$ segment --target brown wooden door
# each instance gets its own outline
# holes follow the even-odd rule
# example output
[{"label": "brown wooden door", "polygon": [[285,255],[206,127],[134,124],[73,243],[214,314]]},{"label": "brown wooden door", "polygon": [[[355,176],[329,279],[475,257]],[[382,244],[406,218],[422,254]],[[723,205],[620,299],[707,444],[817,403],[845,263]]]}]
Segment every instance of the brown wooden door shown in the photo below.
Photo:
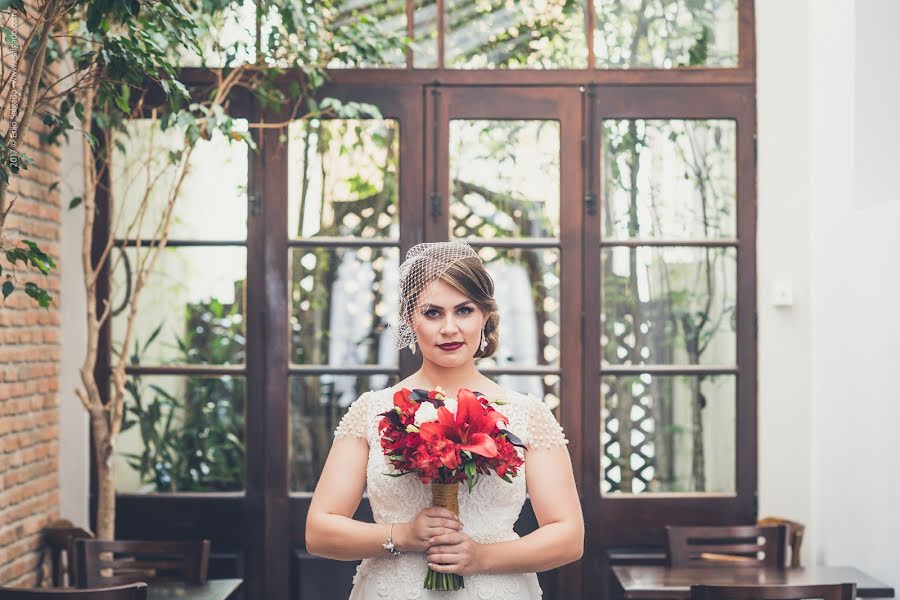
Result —
[{"label": "brown wooden door", "polygon": [[[585,501],[590,571],[607,574],[608,555],[657,552],[636,562],[659,560],[666,525],[749,524],[756,519],[756,346],[754,93],[751,86],[725,86],[709,90],[687,86],[599,87],[589,89],[588,177],[596,208],[585,213],[584,287],[585,293],[584,361]],[[597,593],[606,593],[608,581],[594,577]]]},{"label": "brown wooden door", "polygon": [[[496,360],[481,361],[478,366],[487,374],[516,389],[532,392],[549,403],[565,428],[577,481],[581,482],[582,453],[581,352],[581,218],[583,207],[581,156],[582,109],[578,87],[428,86],[425,92],[425,188],[428,201],[425,223],[426,240],[466,239],[477,250],[494,275],[501,312],[501,344],[520,345],[521,352],[501,353]],[[580,564],[540,575],[546,598],[580,597]],[[521,535],[538,526],[528,506],[518,526]],[[534,322],[521,318],[516,306],[524,307],[535,316]],[[526,289],[515,288],[516,273],[527,282]]]}]

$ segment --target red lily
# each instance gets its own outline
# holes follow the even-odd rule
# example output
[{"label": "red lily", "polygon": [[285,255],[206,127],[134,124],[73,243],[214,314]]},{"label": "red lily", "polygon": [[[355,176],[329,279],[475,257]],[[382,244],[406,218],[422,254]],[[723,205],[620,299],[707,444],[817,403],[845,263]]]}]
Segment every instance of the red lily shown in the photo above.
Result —
[{"label": "red lily", "polygon": [[498,422],[508,422],[507,417],[496,411],[487,411],[471,390],[460,388],[457,395],[457,410],[455,416],[443,406],[438,408],[438,421],[421,424],[419,431],[420,436],[426,441],[443,437],[456,443],[460,451],[468,451],[489,458],[495,457],[498,453],[496,444],[490,435],[496,427]]}]

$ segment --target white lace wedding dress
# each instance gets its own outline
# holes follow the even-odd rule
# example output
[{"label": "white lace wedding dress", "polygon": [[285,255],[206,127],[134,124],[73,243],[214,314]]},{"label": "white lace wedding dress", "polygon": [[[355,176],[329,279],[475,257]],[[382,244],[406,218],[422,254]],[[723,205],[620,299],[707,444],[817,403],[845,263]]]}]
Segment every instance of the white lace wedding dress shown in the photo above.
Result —
[{"label": "white lace wedding dress", "polygon": [[[404,553],[400,556],[391,556],[385,551],[384,556],[363,560],[356,570],[350,600],[515,600],[538,599],[542,593],[535,573],[511,574],[477,574],[465,576],[465,588],[455,592],[435,592],[422,588],[427,569],[425,553]],[[423,484],[412,475],[393,477],[385,475],[388,466],[380,445],[377,428],[378,415],[391,409],[393,396],[388,389],[364,393],[352,404],[335,431],[335,436],[365,437],[368,442],[367,489],[375,523],[408,522],[421,510],[431,505],[430,487]],[[463,531],[476,541],[485,544],[518,539],[513,529],[527,496],[524,466],[510,484],[493,475],[480,478],[470,494],[463,483],[459,488],[460,519],[464,524]],[[529,449],[548,448],[568,443],[562,429],[548,408],[540,399],[504,388],[506,404],[497,407],[509,420],[508,429],[522,440]]]}]

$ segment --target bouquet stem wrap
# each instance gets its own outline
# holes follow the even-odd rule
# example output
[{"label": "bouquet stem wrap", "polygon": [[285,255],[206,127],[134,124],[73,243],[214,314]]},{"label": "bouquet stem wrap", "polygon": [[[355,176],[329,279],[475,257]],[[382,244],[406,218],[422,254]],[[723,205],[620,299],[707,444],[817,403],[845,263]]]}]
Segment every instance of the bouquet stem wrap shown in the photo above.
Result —
[{"label": "bouquet stem wrap", "polygon": [[[443,483],[431,482],[432,506],[444,508],[459,516],[458,494],[459,483]],[[465,587],[463,577],[457,574],[438,573],[429,568],[424,583],[424,589],[443,591],[456,591]]]}]

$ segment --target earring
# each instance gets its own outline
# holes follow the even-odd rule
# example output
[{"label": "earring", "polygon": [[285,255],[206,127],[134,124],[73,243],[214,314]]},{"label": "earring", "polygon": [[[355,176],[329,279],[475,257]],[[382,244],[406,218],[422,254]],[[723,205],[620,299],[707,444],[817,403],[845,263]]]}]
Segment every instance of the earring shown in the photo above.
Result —
[{"label": "earring", "polygon": [[408,347],[412,353],[414,355],[416,352],[416,342],[414,341],[410,342],[410,343]]},{"label": "earring", "polygon": [[482,335],[480,345],[480,351],[483,353],[487,345],[486,330],[486,329],[482,331]]}]

